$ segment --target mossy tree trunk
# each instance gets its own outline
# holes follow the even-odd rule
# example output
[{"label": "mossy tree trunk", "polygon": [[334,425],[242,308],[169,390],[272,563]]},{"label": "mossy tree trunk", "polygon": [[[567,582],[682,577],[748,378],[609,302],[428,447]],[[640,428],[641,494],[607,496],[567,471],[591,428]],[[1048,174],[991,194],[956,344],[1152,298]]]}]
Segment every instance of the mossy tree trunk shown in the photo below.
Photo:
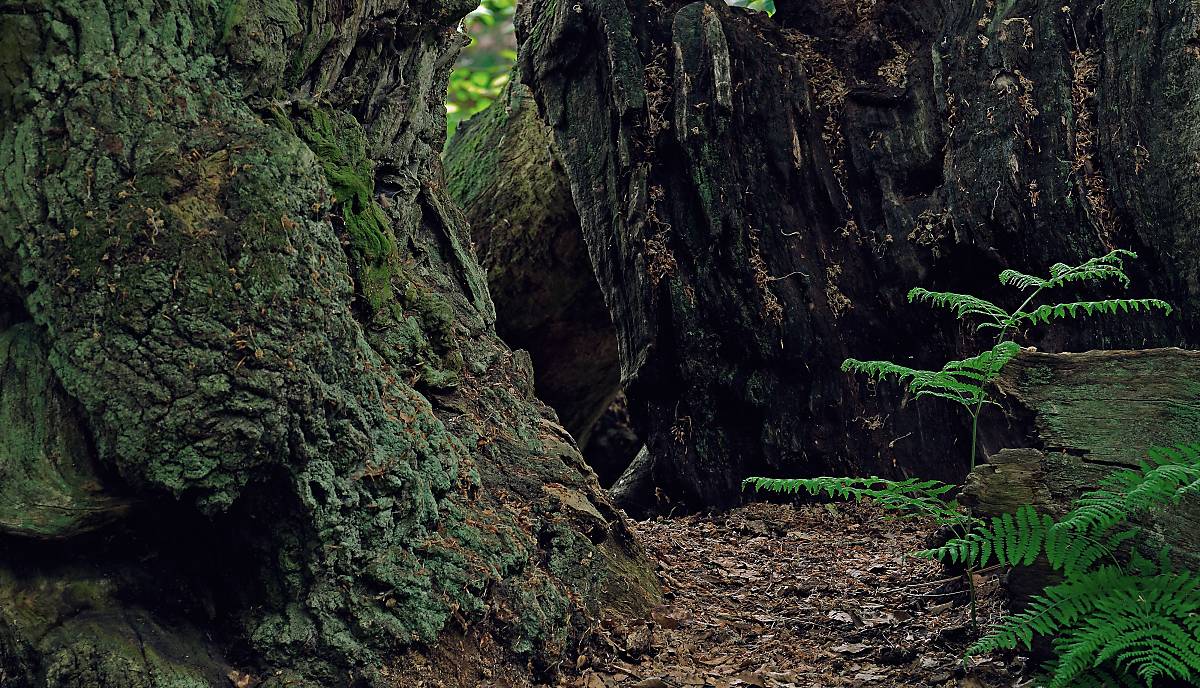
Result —
[{"label": "mossy tree trunk", "polygon": [[1196,9],[1187,3],[882,0],[876,2],[779,0],[774,18],[707,1],[531,0],[519,20],[521,77],[533,90],[566,170],[591,260],[616,328],[624,383],[646,433],[659,494],[693,506],[730,504],[739,498],[739,480],[748,474],[903,473],[958,479],[966,469],[965,415],[951,405],[917,404],[889,385],[867,385],[838,371],[844,357],[892,359],[929,367],[976,348],[971,329],[955,327],[948,315],[905,303],[911,286],[972,292],[1016,306],[994,278],[1006,266],[1040,274],[1056,261],[1076,262],[1118,247],[1137,249],[1136,290],[1175,302],[1178,317],[1066,326],[1036,344],[1044,348],[1200,344],[1197,178],[1191,167],[1200,146],[1200,106],[1188,96],[1200,81],[1194,41]]},{"label": "mossy tree trunk", "polygon": [[535,384],[540,397],[550,405],[581,446],[586,446],[597,420],[619,392],[619,366],[614,329],[590,264],[564,171],[555,158],[549,131],[539,118],[531,93],[518,79],[511,81],[492,107],[460,125],[449,143],[444,157],[449,191],[465,212],[481,264],[487,271],[489,287],[497,310],[497,331],[509,345],[529,351],[535,371]]},{"label": "mossy tree trunk", "polygon": [[453,27],[474,2],[299,3],[282,1],[0,0],[0,398],[5,437],[0,446],[0,682],[7,686],[205,686],[261,680],[263,685],[410,685],[396,658],[459,634],[547,673],[598,605],[643,607],[657,594],[640,551],[567,436],[533,394],[530,367],[497,340],[485,277],[470,252],[465,221],[444,190],[438,159],[444,133],[443,93],[459,39]]}]

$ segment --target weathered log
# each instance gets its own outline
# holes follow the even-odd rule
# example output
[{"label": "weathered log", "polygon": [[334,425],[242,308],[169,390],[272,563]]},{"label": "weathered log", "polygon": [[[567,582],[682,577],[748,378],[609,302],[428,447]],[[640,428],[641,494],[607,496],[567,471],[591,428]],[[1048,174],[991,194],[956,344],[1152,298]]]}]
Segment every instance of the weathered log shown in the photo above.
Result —
[{"label": "weathered log", "polygon": [[1066,326],[1033,342],[1044,348],[1200,345],[1200,247],[1197,243],[1200,180],[1187,166],[1200,147],[1200,104],[1184,96],[1200,78],[1189,8],[1141,0],[1103,5],[1083,0],[1060,3],[916,0],[870,2],[779,0],[773,19],[711,1],[531,0],[518,20],[522,77],[534,92],[568,175],[591,260],[613,316],[629,398],[645,432],[660,489],[694,506],[732,503],[746,474],[888,473],[960,479],[966,470],[965,417],[952,405],[917,404],[890,385],[867,385],[838,371],[845,356],[935,366],[979,348],[970,329],[958,333],[946,314],[906,303],[904,295],[911,286],[975,293],[1015,307],[994,276],[1005,267],[1040,273],[1055,261],[1077,262],[1119,245],[1142,253],[1133,273],[1138,291],[1174,301],[1182,317],[1101,321],[1087,328]]},{"label": "weathered log", "polygon": [[619,392],[619,366],[614,328],[590,265],[566,177],[554,156],[549,131],[539,118],[531,93],[518,79],[508,85],[492,106],[459,126],[444,155],[448,188],[465,212],[480,263],[486,269],[489,287],[497,312],[497,333],[511,346],[527,350],[532,358],[538,395],[551,406],[582,448],[588,443],[593,425]]},{"label": "weathered log", "polygon": [[[1079,496],[1095,487],[1103,476],[1120,467],[1138,467],[1151,447],[1163,447],[1200,441],[1200,352],[1177,349],[1158,349],[1137,351],[1094,351],[1083,353],[1048,354],[1024,349],[1005,369],[998,383],[1006,417],[984,416],[989,443],[998,446],[1032,437],[1032,443],[1023,448],[1006,448],[992,454],[971,473],[964,488],[964,502],[978,515],[986,517],[1015,511],[1018,506],[1029,503],[1045,513],[1062,516]],[[1178,506],[1158,510],[1146,520],[1148,544],[1170,543],[1178,564],[1200,571],[1200,496],[1194,496]],[[1048,580],[1048,570],[1038,567],[1010,575],[1010,590],[1019,601],[1040,590]]]},{"label": "weathered log", "polygon": [[[547,674],[600,605],[645,606],[657,592],[644,556],[563,429],[534,395],[527,358],[513,354],[495,335],[485,276],[469,250],[465,222],[444,189],[440,165],[447,74],[459,41],[453,27],[475,2],[191,2],[180,0],[0,1],[0,323],[45,342],[41,361],[87,439],[54,460],[81,476],[90,458],[133,507],[107,528],[48,544],[17,535],[8,511],[0,541],[0,682],[7,686],[123,687],[240,685],[339,686],[412,682],[389,670],[402,651],[435,645],[445,633],[479,633],[493,649]],[[20,395],[10,407],[5,368],[5,410],[62,415]],[[0,495],[7,497],[30,479],[5,467]],[[57,500],[85,500],[86,483],[71,478]]]}]

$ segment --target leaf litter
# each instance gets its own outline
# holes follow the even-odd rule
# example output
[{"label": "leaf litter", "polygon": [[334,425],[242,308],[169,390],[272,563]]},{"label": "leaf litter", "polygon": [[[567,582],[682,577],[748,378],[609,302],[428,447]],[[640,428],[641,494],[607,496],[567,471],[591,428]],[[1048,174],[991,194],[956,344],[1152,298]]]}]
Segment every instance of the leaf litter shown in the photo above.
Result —
[{"label": "leaf litter", "polygon": [[[900,519],[871,504],[795,505],[757,503],[720,514],[657,519],[633,524],[657,568],[667,601],[643,620],[604,620],[595,631],[591,650],[582,650],[557,683],[572,688],[779,688],[888,687],[985,688],[1022,685],[1023,659],[974,658],[968,670],[961,661],[964,650],[979,636],[970,624],[969,597],[960,576],[949,573],[938,563],[906,556],[923,547],[936,526],[919,519]],[[978,623],[982,629],[998,620],[1002,611],[997,579],[979,576]]]}]

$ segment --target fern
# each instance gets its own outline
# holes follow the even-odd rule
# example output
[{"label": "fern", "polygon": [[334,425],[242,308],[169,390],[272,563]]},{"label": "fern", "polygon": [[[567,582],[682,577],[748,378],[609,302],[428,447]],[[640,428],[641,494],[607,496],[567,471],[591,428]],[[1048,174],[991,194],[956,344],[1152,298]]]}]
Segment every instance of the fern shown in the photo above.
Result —
[{"label": "fern", "polygon": [[1077,500],[1075,509],[1062,520],[1059,526],[1081,532],[1093,532],[1108,529],[1125,520],[1163,504],[1177,504],[1188,493],[1200,493],[1200,443],[1168,448],[1156,448],[1149,451],[1150,461],[1142,463],[1138,469],[1125,469],[1114,472],[1103,479],[1097,489],[1086,493]]},{"label": "fern", "polygon": [[976,316],[990,319],[998,323],[1003,322],[1009,315],[1007,311],[992,303],[978,297],[950,292],[933,292],[920,287],[916,287],[909,291],[908,298],[909,303],[927,302],[935,306],[952,310],[956,318],[960,320]]},{"label": "fern", "polygon": [[1011,338],[1019,328],[1049,324],[1053,321],[1101,314],[1118,315],[1157,311],[1169,316],[1173,309],[1166,301],[1149,298],[1111,299],[1043,304],[1030,308],[1043,292],[1078,283],[1116,282],[1122,287],[1128,287],[1131,281],[1125,271],[1125,260],[1138,257],[1133,251],[1118,249],[1073,266],[1060,263],[1052,265],[1047,276],[1040,277],[1006,269],[998,276],[1002,285],[1030,293],[1018,307],[1010,311],[992,302],[973,295],[914,288],[908,293],[909,303],[927,303],[935,307],[949,309],[959,321],[978,321],[976,331],[992,330],[996,332],[992,348],[972,358],[950,362],[937,371],[914,369],[888,361],[863,361],[851,358],[844,362],[842,368],[844,372],[864,374],[873,379],[895,378],[918,396],[943,398],[965,406],[971,418],[970,468],[974,469],[978,448],[978,426],[981,410],[991,403],[988,387],[1018,350]]},{"label": "fern", "polygon": [[[984,522],[963,513],[957,503],[948,499],[954,487],[933,481],[892,481],[876,478],[747,479],[742,487],[788,494],[800,493],[858,500],[869,498],[886,508],[930,515],[959,534],[944,546],[916,554],[963,565],[971,595],[971,619],[975,620],[975,595],[971,572],[992,562],[1005,566],[1029,566],[1043,558],[1063,581],[1048,587],[1021,613],[1008,617],[968,650],[967,656],[1031,645],[1037,636],[1053,637],[1057,657],[1048,667],[1050,688],[1113,688],[1149,685],[1160,679],[1191,681],[1200,679],[1200,575],[1173,571],[1166,547],[1153,556],[1143,551],[1142,533],[1129,519],[1154,508],[1177,503],[1187,494],[1200,494],[1200,444],[1151,451],[1150,459],[1135,470],[1117,471],[1077,501],[1074,510],[1059,522],[1027,505]],[[975,356],[946,363],[938,370],[915,369],[889,361],[846,359],[841,370],[877,380],[894,380],[916,396],[944,398],[964,406],[971,417],[970,467],[974,470],[980,413],[992,400],[988,389],[1020,349],[1013,339],[1020,329],[1093,315],[1172,314],[1171,304],[1153,298],[1111,299],[1034,304],[1044,292],[1076,284],[1113,282],[1126,289],[1130,283],[1124,260],[1137,258],[1132,251],[1116,250],[1074,266],[1056,263],[1044,278],[1007,269],[999,274],[1000,284],[1029,294],[1012,311],[973,295],[913,288],[907,300],[950,310],[958,320],[977,321],[976,331],[995,330],[992,347]]]},{"label": "fern", "polygon": [[1043,305],[1031,312],[1020,312],[1014,315],[1018,321],[1027,321],[1033,324],[1047,324],[1053,319],[1077,318],[1081,313],[1088,316],[1104,314],[1118,315],[1123,313],[1158,310],[1169,316],[1173,311],[1172,306],[1166,302],[1158,299],[1145,298],[1143,299],[1111,299],[1099,301],[1086,301]]},{"label": "fern", "polygon": [[757,491],[766,491],[781,494],[795,494],[807,491],[808,495],[842,499],[851,499],[858,503],[867,498],[889,510],[912,512],[931,517],[943,524],[963,524],[971,520],[961,509],[957,501],[947,500],[947,495],[958,487],[935,480],[923,480],[912,478],[902,481],[894,481],[877,477],[864,478],[824,477],[805,479],[777,479],[757,477],[751,477],[743,480],[743,490],[751,486]]},{"label": "fern", "polygon": [[1085,493],[1059,522],[1027,505],[998,517],[939,548],[923,551],[916,555],[978,567],[993,561],[1007,566],[1029,566],[1042,556],[1064,581],[1046,588],[1022,613],[1011,615],[967,651],[967,657],[997,650],[1031,646],[1035,636],[1053,637],[1057,657],[1048,667],[1048,688],[1088,685],[1122,685],[1123,676],[1134,676],[1151,687],[1155,680],[1200,681],[1200,574],[1172,570],[1169,548],[1163,546],[1152,559],[1142,552],[1144,533],[1129,520],[1144,513],[1178,503],[1185,495],[1196,493],[1200,478],[1200,443],[1151,450],[1150,459],[1135,469],[1120,470],[1104,478],[1096,490]]},{"label": "fern", "polygon": [[1003,271],[999,277],[1002,284],[1022,290],[1031,289],[1043,289],[1060,287],[1072,282],[1098,282],[1111,279],[1119,282],[1124,287],[1128,287],[1131,281],[1125,272],[1124,259],[1137,259],[1137,254],[1129,250],[1117,249],[1103,256],[1093,258],[1078,266],[1070,266],[1060,263],[1053,265],[1048,278],[1041,278],[1010,270]]},{"label": "fern", "polygon": [[842,371],[862,374],[878,380],[894,378],[917,396],[932,396],[951,400],[970,408],[979,403],[991,403],[985,385],[995,379],[1004,365],[1019,352],[1020,348],[1015,342],[1003,341],[991,349],[971,358],[948,362],[938,371],[913,369],[887,361],[860,361],[856,359],[846,359],[842,366]]}]

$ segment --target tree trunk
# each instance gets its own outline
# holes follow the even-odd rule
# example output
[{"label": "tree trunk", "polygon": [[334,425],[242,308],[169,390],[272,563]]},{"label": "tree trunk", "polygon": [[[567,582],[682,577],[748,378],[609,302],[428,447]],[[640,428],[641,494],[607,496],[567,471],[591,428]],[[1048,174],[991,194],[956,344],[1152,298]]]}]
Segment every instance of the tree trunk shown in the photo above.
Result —
[{"label": "tree trunk", "polygon": [[[1159,349],[1140,351],[1097,351],[1075,354],[1048,354],[1025,350],[1006,366],[999,383],[1005,408],[1004,418],[987,421],[989,441],[994,447],[1033,436],[1037,440],[1025,449],[1002,449],[971,473],[964,488],[964,500],[975,514],[984,518],[1015,511],[1020,505],[1031,504],[1043,512],[1061,517],[1084,492],[1095,489],[1101,477],[1119,467],[1137,468],[1151,447],[1166,447],[1200,441],[1200,352],[1175,349]],[[1155,512],[1147,522],[1148,546],[1170,543],[1177,565],[1200,571],[1200,495]],[[1019,604],[1046,586],[1050,572],[1042,566],[1012,571],[1009,577],[1009,591]]]},{"label": "tree trunk", "polygon": [[528,359],[513,355],[493,333],[494,313],[482,271],[469,251],[466,224],[444,190],[438,158],[445,126],[442,99],[457,40],[453,27],[472,2],[346,4],[116,0],[77,3],[0,0],[0,382],[5,439],[0,444],[0,682],[7,686],[208,686],[262,681],[265,686],[412,685],[397,661],[401,652],[460,635],[548,674],[599,605],[634,610],[652,603],[658,593],[643,554],[579,457],[576,445],[534,396]]},{"label": "tree trunk", "polygon": [[1077,262],[1120,246],[1141,252],[1134,277],[1138,292],[1172,300],[1182,316],[1064,326],[1036,342],[1041,348],[1128,345],[1200,345],[1200,249],[1196,177],[1188,166],[1200,147],[1200,104],[1187,96],[1200,77],[1192,40],[1196,16],[1187,3],[1099,2],[779,1],[773,19],[710,1],[532,0],[519,18],[520,70],[536,97],[567,172],[589,254],[617,330],[623,381],[646,434],[656,483],[668,498],[694,506],[730,504],[739,498],[739,480],[749,474],[900,473],[959,479],[966,468],[965,415],[948,404],[914,403],[889,385],[867,385],[838,371],[843,358],[888,358],[927,367],[976,349],[971,329],[956,330],[946,315],[904,302],[910,286],[971,292],[1015,306],[994,277],[1004,267],[1043,273],[1053,261]]},{"label": "tree trunk", "polygon": [[448,144],[445,159],[449,191],[465,210],[481,265],[487,270],[489,287],[497,310],[497,331],[509,345],[530,351],[539,397],[549,404],[581,446],[586,446],[597,420],[619,392],[619,364],[613,327],[589,262],[565,176],[552,151],[549,131],[539,118],[529,89],[514,79],[490,108],[462,124]]}]

